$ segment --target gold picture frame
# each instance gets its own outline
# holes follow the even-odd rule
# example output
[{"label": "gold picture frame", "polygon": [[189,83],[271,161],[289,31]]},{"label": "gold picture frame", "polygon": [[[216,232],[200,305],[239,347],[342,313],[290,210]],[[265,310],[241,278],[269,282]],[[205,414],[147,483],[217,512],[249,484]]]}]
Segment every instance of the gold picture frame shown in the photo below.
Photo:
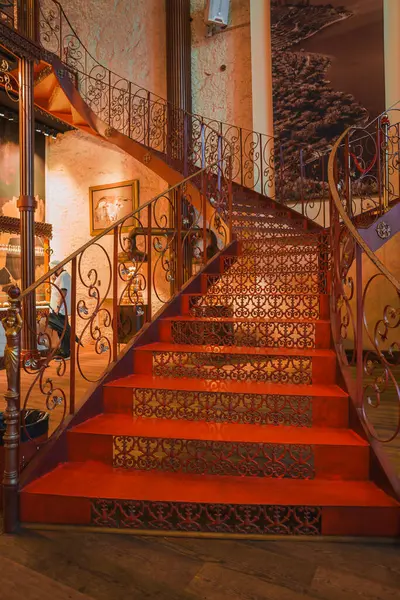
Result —
[{"label": "gold picture frame", "polygon": [[[115,183],[89,187],[89,201],[90,235],[94,237],[109,227],[125,216],[136,210],[139,206],[139,180],[131,180]],[[123,228],[124,232],[129,231],[133,224],[128,221]]]}]

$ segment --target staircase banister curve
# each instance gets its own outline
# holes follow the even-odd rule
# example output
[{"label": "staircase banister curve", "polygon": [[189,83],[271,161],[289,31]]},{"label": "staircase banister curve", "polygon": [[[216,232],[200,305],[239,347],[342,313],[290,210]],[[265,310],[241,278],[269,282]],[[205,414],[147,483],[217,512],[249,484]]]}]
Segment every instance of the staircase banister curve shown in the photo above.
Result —
[{"label": "staircase banister curve", "polygon": [[[331,198],[331,223],[330,228],[332,263],[330,306],[332,336],[341,372],[367,438],[373,443],[380,463],[392,488],[400,499],[400,480],[393,467],[380,449],[381,444],[388,445],[396,439],[400,432],[400,416],[399,355],[398,330],[400,325],[400,282],[371,249],[360,234],[352,220],[354,203],[360,200],[362,194],[357,198],[357,178],[353,183],[350,157],[351,137],[360,128],[350,127],[343,132],[334,145],[328,161],[328,179]],[[391,238],[390,226],[380,220],[383,229],[377,231],[378,237]],[[379,408],[386,415],[385,428],[379,420]],[[383,208],[383,217],[390,208],[387,203]],[[375,160],[379,161],[379,153],[375,152]],[[338,153],[344,150],[342,160]],[[390,189],[388,179],[385,190]]]},{"label": "staircase banister curve", "polygon": [[[137,88],[137,92],[142,91],[146,93],[149,93],[157,100],[168,105],[172,104],[168,100],[128,79],[127,77],[124,77],[99,62],[91,53],[84,44],[71,23],[61,3],[57,0],[51,0],[51,2],[57,5],[61,13],[67,22],[73,33],[81,45],[83,49],[94,62],[108,73],[112,74],[121,81],[123,80]],[[175,108],[177,110],[190,117],[199,118],[205,121],[220,123],[222,125],[227,125],[230,127],[236,127],[236,126],[205,117],[201,115],[184,110]],[[43,13],[42,8],[43,0],[39,0],[40,10],[50,29],[51,25]],[[207,122],[207,126],[216,134],[220,136],[220,132],[212,128]],[[61,53],[61,47],[60,50],[60,58],[64,63]],[[124,91],[126,91],[122,88],[116,88]],[[87,75],[87,73],[83,72],[81,73]],[[225,142],[230,145],[229,141]],[[80,69],[74,69],[78,71]]]},{"label": "staircase banister curve", "polygon": [[335,167],[335,161],[337,157],[337,151],[343,144],[348,135],[356,128],[350,127],[344,131],[335,143],[329,156],[328,165],[328,181],[331,195],[336,208],[341,217],[346,228],[354,240],[372,262],[396,289],[400,294],[400,283],[369,247],[367,243],[363,239],[357,230],[352,221],[349,217],[340,199],[334,175]]}]

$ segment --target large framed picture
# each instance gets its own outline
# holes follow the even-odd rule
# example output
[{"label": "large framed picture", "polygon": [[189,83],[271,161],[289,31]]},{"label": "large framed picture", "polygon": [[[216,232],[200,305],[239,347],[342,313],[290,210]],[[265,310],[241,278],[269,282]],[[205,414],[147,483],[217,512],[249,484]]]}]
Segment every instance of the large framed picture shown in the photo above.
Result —
[{"label": "large framed picture", "polygon": [[[119,183],[89,187],[90,232],[91,236],[95,236],[114,224],[138,208],[139,204],[139,180],[132,180]],[[124,226],[123,231],[128,231],[134,223],[129,218]]]}]

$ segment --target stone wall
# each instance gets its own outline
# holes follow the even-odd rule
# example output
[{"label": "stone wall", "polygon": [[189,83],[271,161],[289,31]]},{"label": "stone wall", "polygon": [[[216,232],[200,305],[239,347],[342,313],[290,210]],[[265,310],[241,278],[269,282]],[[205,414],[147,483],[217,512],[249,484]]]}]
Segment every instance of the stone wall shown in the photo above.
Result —
[{"label": "stone wall", "polygon": [[[57,141],[49,140],[47,147],[46,192],[47,196],[47,219],[54,227],[54,237],[52,245],[56,259],[62,259],[90,239],[88,190],[90,186],[113,183],[125,180],[140,179],[140,202],[145,202],[167,187],[166,182],[128,155],[107,143],[78,131],[58,136]],[[157,0],[63,0],[62,4],[68,18],[81,40],[97,60],[122,76],[162,96],[166,95],[165,54],[165,20],[164,1]]]},{"label": "stone wall", "polygon": [[207,38],[207,28],[204,22],[204,0],[191,0],[192,32],[192,78],[193,112],[209,118],[213,118],[252,130],[252,115],[251,54],[250,31],[250,0],[231,0],[230,22],[228,28],[212,36]]},{"label": "stone wall", "polygon": [[[156,176],[147,168],[122,151],[106,142],[79,131],[66,133],[55,140],[49,140],[47,150],[46,184],[47,188],[47,221],[53,224],[52,257],[61,260],[77,249],[90,239],[89,187],[99,185],[134,179],[139,179],[139,204],[143,204],[167,188],[167,183]],[[106,253],[97,247],[87,250],[81,265],[82,280],[89,283],[88,274],[91,269],[96,269],[97,274],[96,281],[100,291],[101,298],[112,298],[112,289],[107,292],[110,278],[110,272],[106,255],[112,256],[112,236],[106,236],[100,242]],[[80,280],[77,291],[78,297],[88,299],[87,290]],[[83,323],[79,322],[78,330],[82,329]]]},{"label": "stone wall", "polygon": [[164,0],[61,0],[64,10],[81,40],[96,59],[110,69],[133,82],[150,90],[162,97],[166,97],[166,75],[165,71],[166,57],[166,37]]}]

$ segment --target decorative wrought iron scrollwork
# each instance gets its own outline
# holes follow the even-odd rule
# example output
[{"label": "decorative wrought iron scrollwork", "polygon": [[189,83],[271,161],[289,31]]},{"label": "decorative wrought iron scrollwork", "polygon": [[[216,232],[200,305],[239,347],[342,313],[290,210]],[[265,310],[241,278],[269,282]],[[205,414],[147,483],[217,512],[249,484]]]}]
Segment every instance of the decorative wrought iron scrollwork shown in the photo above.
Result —
[{"label": "decorative wrought iron scrollwork", "polygon": [[10,63],[4,58],[0,57],[0,85],[4,88],[7,95],[10,100],[14,102],[18,102],[19,94],[19,84],[17,78],[12,74],[11,69]]},{"label": "decorative wrought iron scrollwork", "polygon": [[[393,178],[392,168],[397,170],[398,125],[395,112],[389,115],[383,114],[368,128],[361,130],[355,128],[347,130],[336,143],[329,160],[329,183],[332,196],[331,215],[332,276],[331,301],[332,331],[343,373],[370,437],[389,445],[400,433],[400,390],[398,382],[400,370],[400,346],[399,337],[400,315],[400,283],[372,251],[357,231],[356,226],[370,225],[389,208],[391,199],[398,195],[398,171]],[[388,240],[391,232],[385,221],[381,219],[376,228],[377,235]]]}]

